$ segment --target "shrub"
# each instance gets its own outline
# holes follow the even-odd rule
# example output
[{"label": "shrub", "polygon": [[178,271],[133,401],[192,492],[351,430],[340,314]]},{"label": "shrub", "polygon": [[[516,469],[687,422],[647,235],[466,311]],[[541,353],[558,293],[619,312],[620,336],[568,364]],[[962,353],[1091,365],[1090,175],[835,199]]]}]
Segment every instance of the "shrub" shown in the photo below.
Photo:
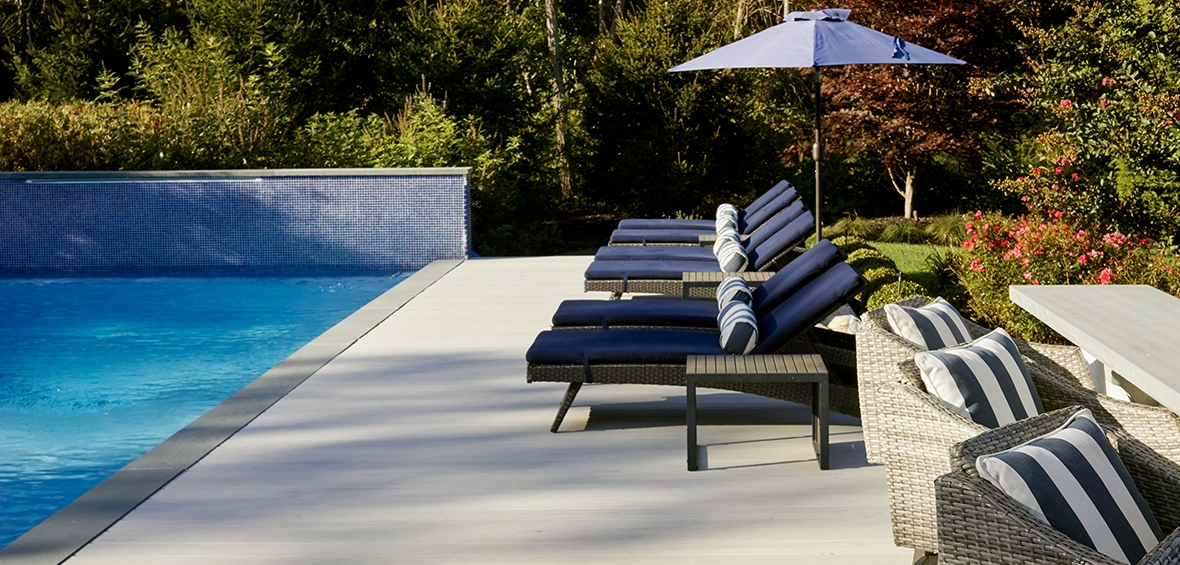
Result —
[{"label": "shrub", "polygon": [[12,101],[0,104],[0,171],[26,171],[111,170],[132,169],[143,166],[154,150],[153,142],[158,134],[159,116],[149,105],[137,103],[118,105],[86,102],[54,104],[38,101],[21,102]]},{"label": "shrub", "polygon": [[932,301],[927,290],[918,283],[903,278],[899,283],[895,282],[891,284],[883,284],[874,292],[869,296],[865,306],[866,310],[871,310],[915,296],[923,296]]},{"label": "shrub", "polygon": [[912,244],[921,243],[926,243],[929,238],[928,234],[914,222],[906,220],[889,224],[883,228],[877,240],[892,243],[908,243]]},{"label": "shrub", "polygon": [[963,245],[965,252],[958,256],[956,270],[969,295],[969,306],[982,321],[1005,328],[1014,335],[1036,341],[1062,342],[1062,338],[1008,299],[1008,286],[1020,284],[1149,284],[1175,295],[1180,289],[1180,262],[1171,246],[1153,243],[1145,238],[1131,238],[1117,232],[1103,233],[1083,218],[1054,217],[1040,220],[1023,216],[1014,219],[1000,215],[978,213],[966,225],[969,236]]},{"label": "shrub", "polygon": [[830,239],[830,241],[837,247],[842,250],[845,254],[849,254],[858,249],[867,248],[873,249],[872,247],[866,240],[853,236],[841,236]]},{"label": "shrub", "polygon": [[849,252],[846,262],[861,272],[865,272],[883,267],[897,271],[897,267],[893,260],[892,260],[876,249],[869,247],[865,247]]},{"label": "shrub", "polygon": [[926,224],[924,229],[930,243],[946,246],[959,246],[966,239],[965,218],[961,215],[956,213],[933,217]]},{"label": "shrub", "polygon": [[866,219],[854,216],[848,216],[839,220],[831,226],[826,228],[829,237],[838,236],[851,236],[867,240],[875,240],[880,234],[880,227],[874,223]]}]

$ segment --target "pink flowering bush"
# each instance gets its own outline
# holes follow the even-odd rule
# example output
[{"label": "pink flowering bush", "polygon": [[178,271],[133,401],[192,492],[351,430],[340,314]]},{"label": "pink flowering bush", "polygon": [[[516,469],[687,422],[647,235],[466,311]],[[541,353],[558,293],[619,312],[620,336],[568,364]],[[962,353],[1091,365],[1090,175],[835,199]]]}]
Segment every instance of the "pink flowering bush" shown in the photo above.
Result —
[{"label": "pink flowering bush", "polygon": [[1039,214],[1031,213],[1014,218],[995,213],[978,212],[967,218],[967,237],[957,268],[960,280],[968,294],[968,305],[978,319],[992,325],[1005,327],[1009,332],[1029,340],[1054,342],[1062,339],[1010,300],[1007,295],[1009,285],[1076,284],[1150,284],[1175,295],[1180,289],[1180,267],[1174,249],[1151,242],[1144,238],[1133,238],[1117,232],[1105,232],[1083,217],[1068,215],[1059,209]]}]

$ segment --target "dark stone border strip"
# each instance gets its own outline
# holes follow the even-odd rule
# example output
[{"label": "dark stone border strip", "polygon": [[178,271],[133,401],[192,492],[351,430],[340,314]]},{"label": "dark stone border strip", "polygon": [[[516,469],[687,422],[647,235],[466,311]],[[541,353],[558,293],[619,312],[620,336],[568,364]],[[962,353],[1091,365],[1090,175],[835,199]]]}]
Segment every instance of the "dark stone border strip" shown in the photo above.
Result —
[{"label": "dark stone border strip", "polygon": [[67,559],[176,477],[193,465],[407,303],[460,264],[462,260],[438,260],[429,264],[328,330],[223,402],[95,487],[0,551],[0,561],[6,565],[57,565]]}]

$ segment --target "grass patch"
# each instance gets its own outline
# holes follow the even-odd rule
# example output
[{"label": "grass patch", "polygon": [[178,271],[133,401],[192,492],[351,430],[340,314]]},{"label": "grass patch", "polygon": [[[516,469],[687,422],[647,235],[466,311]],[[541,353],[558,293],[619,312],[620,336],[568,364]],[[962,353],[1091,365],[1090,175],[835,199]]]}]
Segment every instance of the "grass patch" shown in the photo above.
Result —
[{"label": "grass patch", "polygon": [[944,287],[944,282],[938,274],[931,272],[926,259],[936,253],[947,253],[957,249],[953,247],[924,244],[890,243],[884,242],[872,242],[873,246],[894,261],[900,271],[910,279],[935,292]]}]

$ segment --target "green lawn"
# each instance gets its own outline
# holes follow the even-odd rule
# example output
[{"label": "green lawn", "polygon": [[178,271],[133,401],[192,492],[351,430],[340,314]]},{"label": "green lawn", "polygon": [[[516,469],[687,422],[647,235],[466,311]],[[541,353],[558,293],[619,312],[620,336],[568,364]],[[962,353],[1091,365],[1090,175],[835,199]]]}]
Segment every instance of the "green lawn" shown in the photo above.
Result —
[{"label": "green lawn", "polygon": [[957,248],[936,245],[875,242],[869,242],[874,247],[893,260],[904,275],[908,278],[929,289],[936,289],[941,287],[936,275],[930,271],[926,263],[927,257],[936,252],[944,253]]}]

